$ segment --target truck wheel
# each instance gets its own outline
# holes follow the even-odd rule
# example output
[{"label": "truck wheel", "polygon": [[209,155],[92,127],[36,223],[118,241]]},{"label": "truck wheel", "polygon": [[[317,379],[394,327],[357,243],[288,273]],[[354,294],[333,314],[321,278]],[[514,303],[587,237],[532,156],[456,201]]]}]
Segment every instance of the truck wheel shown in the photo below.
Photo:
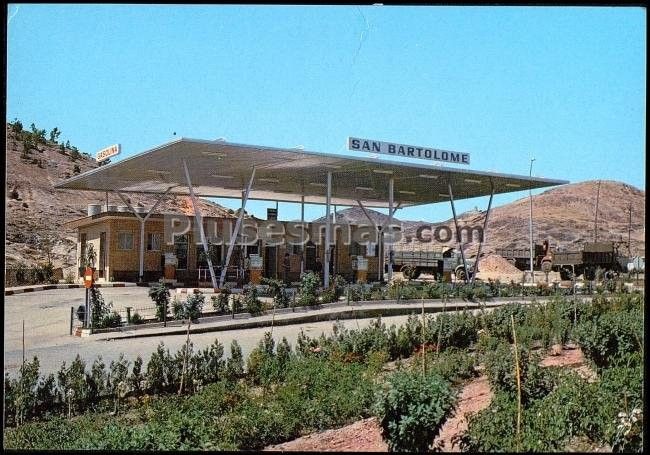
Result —
[{"label": "truck wheel", "polygon": [[567,267],[563,267],[559,269],[560,274],[560,278],[563,280],[572,280],[573,278],[573,274],[571,268]]}]

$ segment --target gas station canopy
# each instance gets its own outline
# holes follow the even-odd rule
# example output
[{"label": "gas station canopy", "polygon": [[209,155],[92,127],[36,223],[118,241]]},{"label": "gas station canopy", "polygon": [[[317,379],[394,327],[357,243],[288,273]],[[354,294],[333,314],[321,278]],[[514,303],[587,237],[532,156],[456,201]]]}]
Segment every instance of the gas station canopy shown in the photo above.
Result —
[{"label": "gas station canopy", "polygon": [[190,191],[184,171],[185,161],[196,196],[211,197],[241,198],[255,168],[254,182],[251,187],[249,199],[301,203],[303,195],[305,204],[326,204],[328,171],[332,174],[331,203],[337,205],[357,205],[357,201],[368,207],[389,208],[389,178],[394,177],[394,202],[402,207],[450,201],[449,187],[453,188],[452,198],[457,200],[517,191],[546,187],[569,183],[569,181],[477,171],[409,161],[392,161],[378,158],[370,154],[348,156],[310,152],[297,149],[275,148],[216,141],[181,138],[123,160],[96,168],[55,185],[59,189],[148,193],[162,194],[168,190],[170,194],[189,195]]}]

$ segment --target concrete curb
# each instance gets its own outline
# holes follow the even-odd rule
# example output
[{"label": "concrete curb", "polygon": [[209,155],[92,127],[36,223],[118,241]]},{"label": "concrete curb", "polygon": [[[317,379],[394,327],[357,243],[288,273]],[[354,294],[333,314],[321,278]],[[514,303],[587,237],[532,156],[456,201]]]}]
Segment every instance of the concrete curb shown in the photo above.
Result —
[{"label": "concrete curb", "polygon": [[[237,314],[234,320],[229,315],[204,318],[201,322],[206,325],[221,322],[228,322],[221,325],[202,326],[200,322],[190,328],[190,333],[194,334],[264,327],[279,326],[312,322],[333,321],[341,319],[370,318],[381,316],[394,316],[415,313],[420,314],[422,310],[422,301],[416,300],[411,300],[405,302],[397,303],[388,301],[374,302],[355,302],[349,305],[342,303],[323,305],[319,308],[297,308],[295,313],[289,308],[275,311],[275,320],[270,313],[255,317],[245,314]],[[113,331],[101,333],[105,335],[95,339],[104,341],[170,335],[182,335],[187,334],[187,327],[185,321],[173,321],[173,330],[168,327],[163,329],[161,322],[158,328],[162,329],[144,333],[127,333],[139,330],[133,326],[124,327],[118,332]],[[446,311],[466,310],[476,310],[482,306],[477,302],[451,301],[445,304]],[[486,302],[486,308],[491,308],[516,301],[527,304],[533,302],[532,298],[505,298],[498,301]],[[425,313],[433,313],[442,312],[443,308],[441,300],[424,301]],[[149,328],[140,327],[140,330]],[[539,302],[544,300],[534,299]],[[369,309],[366,305],[372,305]]]},{"label": "concrete curb", "polygon": [[[4,294],[6,296],[39,291],[47,290],[66,289],[83,288],[84,284],[49,284],[45,285],[38,285],[22,287],[13,287],[5,289]],[[96,288],[119,287],[136,287],[138,283],[118,282],[113,283],[95,283]]]}]

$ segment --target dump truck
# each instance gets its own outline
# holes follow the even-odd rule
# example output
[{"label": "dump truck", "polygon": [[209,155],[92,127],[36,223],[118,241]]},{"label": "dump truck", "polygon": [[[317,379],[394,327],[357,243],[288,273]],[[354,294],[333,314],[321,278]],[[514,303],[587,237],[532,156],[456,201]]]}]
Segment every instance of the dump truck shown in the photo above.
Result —
[{"label": "dump truck", "polygon": [[[423,273],[432,274],[437,281],[444,277],[446,272],[453,273],[457,280],[464,280],[466,275],[465,268],[463,265],[461,254],[450,247],[438,247],[424,250],[404,249],[394,249],[392,253],[393,259],[393,270],[402,272],[406,279],[416,279]],[[474,260],[466,258],[467,267],[472,271],[474,264]],[[386,263],[390,260],[387,252]]]}]

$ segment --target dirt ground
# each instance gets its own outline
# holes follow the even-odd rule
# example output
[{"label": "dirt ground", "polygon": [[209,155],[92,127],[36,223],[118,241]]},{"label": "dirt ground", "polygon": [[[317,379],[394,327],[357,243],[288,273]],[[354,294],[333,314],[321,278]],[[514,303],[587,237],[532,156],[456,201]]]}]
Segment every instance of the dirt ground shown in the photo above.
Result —
[{"label": "dirt ground", "polygon": [[[388,448],[381,435],[381,429],[375,417],[359,421],[341,428],[312,434],[281,444],[268,447],[264,450],[287,451],[325,451],[358,452],[370,451],[379,452],[387,452]],[[486,408],[490,403],[492,396],[487,377],[483,375],[466,383],[460,393],[456,409],[444,424],[438,436],[434,441],[434,446],[445,452],[460,452],[457,439],[466,431],[469,416]],[[577,346],[568,345],[557,355],[547,355],[539,365],[550,367],[568,367],[576,371],[588,380],[595,379],[595,373],[588,366],[581,350]]]},{"label": "dirt ground", "polygon": [[270,446],[263,450],[284,451],[323,451],[346,452],[388,452],[388,447],[381,435],[381,429],[376,418],[372,417],[364,420],[358,421],[339,429],[330,430],[305,436],[282,444]]}]

